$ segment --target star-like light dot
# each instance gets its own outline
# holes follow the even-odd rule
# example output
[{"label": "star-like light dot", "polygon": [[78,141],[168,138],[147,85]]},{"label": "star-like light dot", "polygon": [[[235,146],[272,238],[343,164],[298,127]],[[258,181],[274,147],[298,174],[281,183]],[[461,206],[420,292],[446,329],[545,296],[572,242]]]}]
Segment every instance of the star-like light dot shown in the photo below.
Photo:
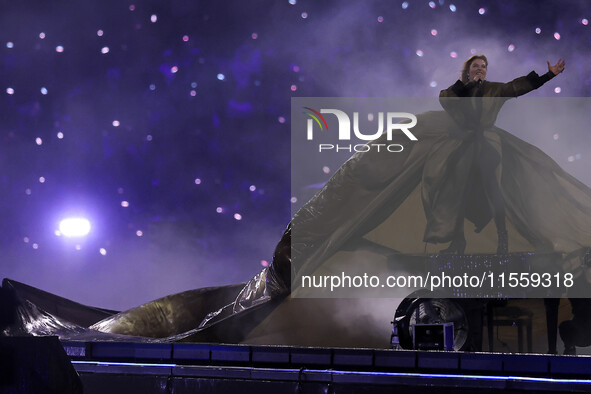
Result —
[{"label": "star-like light dot", "polygon": [[202,181],[201,180],[200,178],[196,178],[194,181],[194,182],[196,185],[200,185]]},{"label": "star-like light dot", "polygon": [[109,53],[110,50],[109,47],[106,46],[102,48],[101,51],[102,54],[106,54]]},{"label": "star-like light dot", "polygon": [[104,248],[100,248],[99,251],[100,254],[104,256],[107,254],[107,250]]},{"label": "star-like light dot", "polygon": [[152,23],[156,23],[158,19],[157,15],[153,14],[154,15],[151,15],[150,19]]},{"label": "star-like light dot", "polygon": [[38,136],[35,140],[35,143],[40,146],[41,145],[43,144],[43,140],[39,137]]},{"label": "star-like light dot", "polygon": [[40,90],[41,94],[43,95],[47,95],[48,93],[48,92],[47,88],[43,87]]},{"label": "star-like light dot", "polygon": [[120,126],[120,122],[118,120],[114,120],[112,123],[112,124],[114,127],[118,127]]},{"label": "star-like light dot", "polygon": [[64,51],[64,47],[62,45],[58,45],[56,48],[56,52],[61,53]]},{"label": "star-like light dot", "polygon": [[235,213],[234,215],[234,219],[238,221],[242,220],[242,215],[238,213]]},{"label": "star-like light dot", "polygon": [[129,202],[124,200],[125,201],[121,201],[121,207],[127,208],[128,206],[129,208]]},{"label": "star-like light dot", "polygon": [[560,33],[556,32],[554,33],[554,37],[556,40],[560,40],[561,38],[561,37]]}]

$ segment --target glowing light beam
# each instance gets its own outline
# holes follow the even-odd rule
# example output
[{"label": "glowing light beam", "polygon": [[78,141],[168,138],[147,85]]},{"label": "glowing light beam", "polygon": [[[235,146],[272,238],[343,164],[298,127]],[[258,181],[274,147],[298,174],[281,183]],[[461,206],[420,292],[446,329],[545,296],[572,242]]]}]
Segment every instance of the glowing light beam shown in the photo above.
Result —
[{"label": "glowing light beam", "polygon": [[83,218],[66,218],[61,221],[59,225],[59,230],[63,236],[68,237],[83,237],[89,234],[91,227],[90,223],[87,219]]}]

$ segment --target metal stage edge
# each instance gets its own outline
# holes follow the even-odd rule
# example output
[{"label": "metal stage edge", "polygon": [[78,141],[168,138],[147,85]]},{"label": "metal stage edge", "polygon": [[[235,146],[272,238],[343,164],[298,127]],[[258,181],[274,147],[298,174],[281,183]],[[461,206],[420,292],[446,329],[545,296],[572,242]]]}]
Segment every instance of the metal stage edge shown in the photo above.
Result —
[{"label": "metal stage edge", "polygon": [[111,385],[110,394],[121,392],[133,387],[147,393],[224,392],[240,387],[240,392],[299,392],[303,393],[330,392],[338,393],[369,392],[387,392],[394,387],[404,388],[404,392],[415,393],[472,392],[476,390],[483,392],[591,392],[591,356],[562,356],[537,354],[475,353],[461,352],[331,348],[190,343],[170,343],[78,342],[62,341],[62,345],[84,384],[84,393],[103,392],[104,388]]}]

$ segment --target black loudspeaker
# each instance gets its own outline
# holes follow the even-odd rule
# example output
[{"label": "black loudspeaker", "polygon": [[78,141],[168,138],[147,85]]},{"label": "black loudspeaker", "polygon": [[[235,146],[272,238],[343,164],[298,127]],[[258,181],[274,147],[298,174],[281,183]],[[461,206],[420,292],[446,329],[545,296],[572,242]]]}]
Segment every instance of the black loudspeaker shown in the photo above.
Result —
[{"label": "black loudspeaker", "polygon": [[57,337],[0,337],[0,393],[7,394],[35,393],[76,394],[83,392],[82,383]]}]

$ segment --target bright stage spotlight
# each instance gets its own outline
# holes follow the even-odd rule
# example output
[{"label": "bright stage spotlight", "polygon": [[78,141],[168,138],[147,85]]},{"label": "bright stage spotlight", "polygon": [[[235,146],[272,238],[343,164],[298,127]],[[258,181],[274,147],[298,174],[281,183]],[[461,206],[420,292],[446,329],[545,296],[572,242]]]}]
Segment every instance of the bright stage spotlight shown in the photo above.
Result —
[{"label": "bright stage spotlight", "polygon": [[82,237],[87,235],[90,231],[91,227],[90,223],[87,219],[83,218],[66,218],[61,221],[59,225],[59,230],[62,235],[66,237]]}]

